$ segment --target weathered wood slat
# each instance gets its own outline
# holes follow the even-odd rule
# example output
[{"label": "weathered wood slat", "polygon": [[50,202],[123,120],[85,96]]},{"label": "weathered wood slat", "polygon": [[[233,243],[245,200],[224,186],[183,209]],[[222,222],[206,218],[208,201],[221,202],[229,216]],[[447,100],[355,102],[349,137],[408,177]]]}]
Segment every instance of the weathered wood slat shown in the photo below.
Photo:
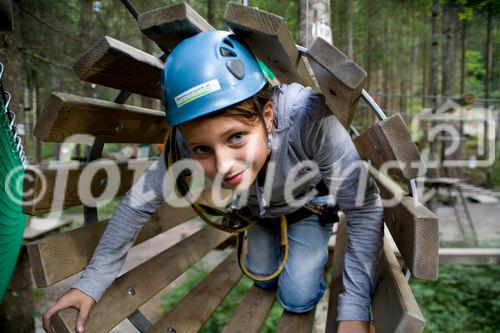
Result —
[{"label": "weathered wood slat", "polygon": [[242,274],[237,263],[235,251],[227,259],[214,270],[199,284],[194,288],[168,313],[161,320],[154,324],[148,332],[154,333],[157,332],[167,332],[169,327],[173,328],[177,333],[190,332],[197,332],[203,325],[225,297],[241,278]]},{"label": "weathered wood slat", "polygon": [[258,333],[265,322],[275,300],[275,291],[268,291],[253,285],[245,297],[240,303],[235,313],[228,324],[223,329],[222,333]]},{"label": "weathered wood slat", "polygon": [[207,31],[215,29],[210,24],[191,7],[187,3],[183,3],[175,4],[159,8],[140,14],[138,18],[138,25],[143,33],[158,44],[168,50],[171,50],[183,40],[203,31]]},{"label": "weathered wood slat", "polygon": [[[425,321],[401,269],[392,248],[389,243],[387,236],[385,235],[382,256],[378,266],[376,288],[371,305],[376,332],[409,332],[414,333],[421,332],[425,324]],[[334,274],[330,287],[330,293],[327,320],[327,327],[326,332],[333,333],[337,332],[338,326],[337,317],[338,297],[343,289],[342,274],[343,268],[342,266],[340,274]],[[333,258],[344,257],[345,253],[346,243],[342,241],[336,244]],[[341,220],[337,234],[337,238],[346,239],[346,220]],[[343,263],[336,265],[334,260],[334,270],[339,268]]]},{"label": "weathered wood slat", "polygon": [[313,43],[308,52],[311,67],[315,77],[325,98],[327,104],[344,126],[348,128],[352,120],[367,74],[361,67],[351,60],[338,49],[321,38],[316,38]]},{"label": "weathered wood slat", "polygon": [[226,7],[223,19],[225,23],[236,35],[247,43],[255,56],[264,62],[274,73],[279,81],[283,83],[287,83],[298,82],[304,85],[316,88],[316,84],[311,77],[302,57],[299,53],[291,35],[290,34],[285,20],[280,16],[260,10],[256,8],[244,6],[233,2],[229,2]]},{"label": "weathered wood slat", "polygon": [[[84,269],[89,262],[96,247],[108,223],[108,219],[97,223],[83,226],[83,227],[28,243],[27,248],[35,282],[38,287],[48,287]],[[195,217],[195,213],[190,207],[182,208],[173,208],[165,204],[160,207],[144,225],[140,231],[136,240],[135,245],[140,243]]]},{"label": "weathered wood slat", "polygon": [[387,200],[394,199],[386,203],[391,204],[384,207],[384,219],[407,266],[414,277],[426,280],[436,280],[438,273],[438,265],[439,257],[438,253],[439,241],[438,221],[436,215],[420,203],[416,201],[404,191],[389,177],[379,172],[374,167],[369,167],[370,173],[373,178],[379,186],[382,198]]},{"label": "weathered wood slat", "polygon": [[439,248],[439,261],[440,265],[447,264],[476,265],[500,265],[500,249],[496,248]]},{"label": "weathered wood slat", "polygon": [[83,97],[54,91],[50,96],[35,126],[34,135],[41,140],[47,142],[78,142],[83,139],[75,136],[72,140],[68,137],[79,134],[92,136],[95,143],[163,143],[168,128],[164,112],[128,105],[119,104],[107,101]]},{"label": "weathered wood slat", "polygon": [[344,267],[344,259],[347,242],[347,222],[345,214],[339,214],[339,221],[337,224],[337,231],[335,237],[335,242],[333,256],[332,279],[330,284],[328,308],[327,315],[326,332],[337,332],[338,324],[337,319],[338,297],[343,288],[342,278]]},{"label": "weathered wood slat", "polygon": [[277,328],[277,333],[300,332],[311,332],[314,323],[314,319],[316,307],[308,312],[302,313],[291,313],[287,311],[284,311]]},{"label": "weathered wood slat", "polygon": [[403,179],[412,179],[425,174],[426,170],[425,165],[416,145],[413,140],[400,114],[395,114],[369,128],[354,139],[355,146],[362,157],[371,160],[373,164],[380,167],[389,162],[384,166],[389,167],[389,171],[393,172]]},{"label": "weathered wood slat", "polygon": [[[126,318],[148,300],[178,277],[193,264],[230,236],[230,234],[206,227],[170,248],[117,278],[104,294],[99,303],[95,305],[87,321],[85,332],[106,332]],[[221,290],[225,288],[233,281],[239,279],[237,262],[233,259],[226,263],[215,278],[208,280],[213,284],[214,290]],[[57,332],[68,332],[70,328],[74,328],[77,315],[76,309],[65,309],[55,315],[54,326]],[[196,309],[206,309],[208,303],[213,302],[213,298],[209,298],[210,293],[205,291],[195,304],[190,303],[189,311],[195,313]],[[175,324],[169,320],[168,325]],[[131,296],[130,287],[134,291]],[[205,289],[200,289],[200,293]]]},{"label": "weathered wood slat", "polygon": [[108,36],[105,36],[99,40],[88,50],[82,55],[73,67],[73,69],[78,77],[82,80],[133,93],[155,98],[160,98],[160,89],[159,84],[163,65],[161,61],[151,55],[122,42]]},{"label": "weathered wood slat", "polygon": [[[30,215],[36,215],[73,206],[82,205],[82,198],[79,191],[88,191],[101,200],[111,199],[111,197],[124,195],[141,175],[150,167],[154,160],[131,160],[124,162],[118,162],[104,159],[89,163],[66,163],[53,166],[41,166],[36,169],[26,169],[24,181],[23,212]],[[81,180],[82,184],[80,190],[78,185]]]},{"label": "weathered wood slat", "polygon": [[383,253],[379,267],[381,274],[381,279],[375,292],[372,301],[372,311],[376,332],[397,332],[418,333],[422,332],[425,325],[425,320],[415,299],[396,258],[387,238],[388,237],[384,237]]}]

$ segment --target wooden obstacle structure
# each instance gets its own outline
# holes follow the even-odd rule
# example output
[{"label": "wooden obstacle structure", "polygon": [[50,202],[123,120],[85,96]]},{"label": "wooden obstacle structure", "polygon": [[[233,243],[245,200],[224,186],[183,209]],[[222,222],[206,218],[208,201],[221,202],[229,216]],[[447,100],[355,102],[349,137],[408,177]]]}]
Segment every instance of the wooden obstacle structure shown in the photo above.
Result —
[{"label": "wooden obstacle structure", "polygon": [[[101,195],[100,200],[110,198],[107,189],[117,187],[119,196],[125,194],[151,164],[153,160],[137,160],[131,171],[124,163],[113,169],[109,162],[93,162],[105,143],[162,143],[167,130],[163,112],[125,105],[126,93],[135,93],[159,99],[159,81],[163,63],[157,58],[105,35],[75,63],[74,70],[80,79],[124,91],[114,102],[105,101],[57,92],[52,94],[36,125],[35,135],[45,142],[61,142],[75,134],[88,134],[96,138],[87,163],[58,166],[58,171],[40,167],[41,174],[28,169],[25,185],[26,200],[41,197],[38,201],[23,207],[26,214],[36,215],[55,209],[83,205],[77,189],[87,164],[92,163],[95,169],[92,179],[87,174],[88,189],[95,197]],[[404,269],[418,279],[436,280],[438,265],[438,226],[436,216],[412,197],[395,181],[375,168],[387,161],[400,161],[394,173],[405,181],[422,175],[421,158],[401,117],[396,115],[367,129],[354,140],[362,157],[373,162],[369,172],[377,183],[384,199],[395,199],[395,205],[384,209],[385,223],[402,256],[402,267],[390,245],[390,237],[386,233],[372,304],[375,332],[422,332],[425,321],[405,278]],[[142,332],[195,332],[200,329],[242,276],[234,252],[212,271],[159,321],[151,323],[138,309],[204,256],[215,249],[230,245],[230,234],[205,227],[117,278],[93,308],[85,328],[85,332],[102,332],[110,330],[126,318]],[[330,108],[346,127],[350,125],[366,76],[365,72],[333,46],[319,39],[315,41],[309,52],[310,58],[306,60],[295,45],[283,18],[254,8],[228,2],[224,17],[225,22],[276,75],[279,81],[287,83],[296,81],[312,87],[323,94]],[[99,221],[95,209],[85,207],[86,226],[28,244],[31,265],[37,287],[47,287],[82,271],[89,262],[108,221]],[[185,38],[213,28],[185,2],[142,13],[138,18],[138,27],[167,52]],[[274,294],[252,286],[222,332],[258,332],[264,323],[275,300]],[[136,245],[196,217],[191,208],[176,208],[163,204],[137,234]],[[336,332],[336,310],[337,298],[342,289],[343,254],[347,240],[345,217],[338,227],[333,255],[333,272],[327,318],[327,332]],[[277,332],[309,332],[313,324],[314,311],[302,314],[283,313],[278,326]],[[66,309],[53,316],[53,325],[57,332],[74,332],[76,309]],[[114,184],[109,180],[109,171],[119,173],[120,183]],[[67,180],[62,189],[57,178],[61,173]],[[310,62],[313,73],[304,64]],[[44,190],[42,175],[47,179]]]}]

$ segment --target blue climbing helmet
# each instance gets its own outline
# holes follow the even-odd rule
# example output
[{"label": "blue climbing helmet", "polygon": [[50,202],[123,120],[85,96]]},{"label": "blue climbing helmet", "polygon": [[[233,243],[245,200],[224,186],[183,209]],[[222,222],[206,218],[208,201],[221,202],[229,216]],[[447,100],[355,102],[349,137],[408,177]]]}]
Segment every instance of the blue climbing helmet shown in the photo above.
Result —
[{"label": "blue climbing helmet", "polygon": [[251,97],[264,87],[267,81],[260,67],[264,64],[256,60],[247,47],[237,40],[231,32],[214,30],[200,33],[192,37],[186,39],[176,46],[166,60],[161,79],[161,87],[165,105],[168,125],[175,126],[222,109]]}]

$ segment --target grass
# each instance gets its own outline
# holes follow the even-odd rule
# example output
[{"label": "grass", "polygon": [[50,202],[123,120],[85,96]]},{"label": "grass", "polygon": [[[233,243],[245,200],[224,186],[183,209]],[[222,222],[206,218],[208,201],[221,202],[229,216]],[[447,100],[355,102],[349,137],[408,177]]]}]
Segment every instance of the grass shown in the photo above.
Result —
[{"label": "grass", "polygon": [[500,275],[500,266],[476,266],[448,265],[440,267],[438,282],[423,281],[412,279],[410,284],[413,292],[427,322],[425,332],[474,332],[489,333],[497,332],[500,327]]}]

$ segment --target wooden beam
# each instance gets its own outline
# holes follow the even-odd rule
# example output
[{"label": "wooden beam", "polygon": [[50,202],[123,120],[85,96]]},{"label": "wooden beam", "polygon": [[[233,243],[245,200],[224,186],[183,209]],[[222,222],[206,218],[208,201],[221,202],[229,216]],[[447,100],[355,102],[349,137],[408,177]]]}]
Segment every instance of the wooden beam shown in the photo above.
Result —
[{"label": "wooden beam", "polygon": [[258,333],[264,324],[275,300],[275,292],[266,290],[253,285],[243,300],[239,304],[235,313],[228,324],[223,328],[222,333],[235,333],[239,332],[252,333]]},{"label": "wooden beam", "polygon": [[316,307],[311,310],[307,312],[303,313],[293,313],[286,311],[284,311],[281,318],[277,328],[277,333],[300,332],[312,332]]},{"label": "wooden beam", "polygon": [[[85,332],[107,332],[135,311],[139,307],[182,274],[192,265],[229,237],[230,234],[206,227],[189,237],[122,275],[118,277],[106,291],[99,302],[94,306],[85,326]],[[217,278],[209,279],[216,291],[222,290],[228,287],[232,281],[239,279],[238,273],[239,269],[235,261],[225,261],[223,269],[219,268]],[[57,332],[73,332],[77,316],[77,310],[69,308],[59,312],[53,317],[54,326]],[[198,288],[193,289],[201,292],[201,296],[188,309],[187,313],[193,313],[192,320],[199,321],[198,311],[202,311],[214,303],[209,291]],[[169,326],[178,322],[168,322]],[[162,332],[166,331],[165,324]]]},{"label": "wooden beam", "polygon": [[187,3],[183,3],[175,4],[159,8],[140,14],[138,18],[138,25],[143,33],[159,45],[168,50],[172,50],[175,46],[185,39],[195,35],[199,32],[213,30],[215,29],[200,15],[191,7]]},{"label": "wooden beam", "polygon": [[78,142],[78,136],[70,141],[69,137],[79,134],[92,136],[95,143],[163,143],[168,128],[163,111],[152,110],[134,106],[121,104],[58,92],[54,92],[50,96],[35,126],[34,135],[41,140],[47,142]]},{"label": "wooden beam", "polygon": [[[39,166],[35,168],[25,169],[23,199],[23,213],[31,215],[36,215],[75,206],[82,205],[82,198],[79,191],[87,190],[100,200],[104,200],[123,195],[131,188],[134,183],[153,163],[153,159],[147,160],[137,159],[121,162],[103,159],[89,163],[66,163],[53,166]],[[82,189],[79,185],[82,175],[94,177],[82,183],[89,187]],[[115,193],[107,192],[108,187],[118,189]]]},{"label": "wooden beam", "polygon": [[325,97],[326,103],[345,127],[348,128],[352,121],[353,117],[367,74],[361,67],[351,60],[338,49],[321,38],[316,38],[308,52],[310,61],[309,62],[315,77]]},{"label": "wooden beam", "polygon": [[384,242],[382,256],[379,266],[379,273],[381,279],[374,293],[372,300],[372,311],[376,332],[399,332],[418,333],[422,332],[425,325],[425,320],[415,299],[395,256],[387,238],[388,237],[384,237]]},{"label": "wooden beam", "polygon": [[280,16],[260,10],[256,8],[242,5],[233,2],[229,2],[226,7],[223,19],[225,23],[238,37],[246,42],[255,56],[266,64],[274,73],[280,82],[289,84],[295,82],[317,89],[317,86],[310,75],[305,63],[296,46],[290,34],[285,20]]},{"label": "wooden beam", "polygon": [[500,265],[500,249],[496,248],[439,248],[439,261],[440,265],[447,264],[476,265]]},{"label": "wooden beam", "polygon": [[339,221],[337,224],[337,231],[335,237],[335,242],[333,256],[333,260],[332,279],[330,284],[328,310],[327,315],[326,332],[333,333],[337,332],[338,328],[337,315],[338,317],[338,298],[343,289],[343,284],[342,279],[344,267],[344,259],[347,242],[347,222],[345,214],[339,214]]},{"label": "wooden beam", "polygon": [[[425,324],[425,321],[402,271],[386,236],[384,239],[384,244],[381,259],[378,266],[376,282],[377,286],[371,303],[373,318],[377,332],[421,332]],[[335,243],[334,258],[334,273],[330,287],[330,292],[327,319],[327,325],[326,332],[333,333],[337,332],[338,326],[337,318],[338,302],[338,297],[343,289],[342,272],[343,274],[343,260],[339,263],[335,263],[338,257],[343,258],[345,254],[346,244],[345,240],[347,236],[346,231],[346,222],[345,217],[339,223],[337,234],[337,240],[340,236],[341,241]]]},{"label": "wooden beam", "polygon": [[369,160],[378,168],[389,162],[386,166],[392,166],[388,171],[394,172],[397,176],[403,179],[411,179],[425,175],[426,171],[425,165],[416,145],[413,140],[400,114],[399,113],[389,117],[384,120],[379,122],[363,132],[353,140],[358,151],[363,158]]},{"label": "wooden beam", "polygon": [[[83,270],[89,262],[98,243],[108,224],[109,220],[105,220],[100,222],[87,225],[67,232],[44,238],[40,240],[28,243],[27,248],[34,278],[36,285],[41,288],[50,286],[66,278]],[[182,208],[173,208],[164,203],[151,217],[144,225],[140,231],[134,245],[136,245],[197,216],[190,207]]]},{"label": "wooden beam", "polygon": [[160,320],[152,326],[148,332],[155,333],[164,332],[168,332],[170,327],[176,332],[196,332],[200,330],[203,325],[208,319],[225,297],[237,283],[241,279],[242,273],[238,266],[235,250],[228,257],[199,284],[194,288],[169,312]]},{"label": "wooden beam", "polygon": [[439,240],[438,221],[436,215],[420,203],[416,201],[411,197],[395,182],[389,177],[381,173],[371,166],[369,166],[370,174],[376,182],[380,190],[382,199],[390,200],[391,205],[384,206],[384,219],[407,266],[414,277],[426,280],[436,280],[438,275],[438,266],[439,258],[438,254]]},{"label": "wooden beam", "polygon": [[161,61],[151,55],[122,42],[108,36],[104,36],[82,55],[73,67],[74,70],[79,79],[117,89],[155,98],[160,98],[160,88],[159,84],[163,65]]}]

